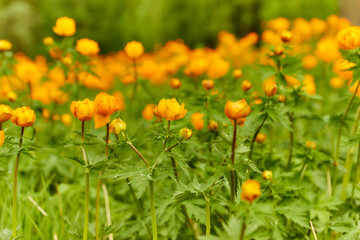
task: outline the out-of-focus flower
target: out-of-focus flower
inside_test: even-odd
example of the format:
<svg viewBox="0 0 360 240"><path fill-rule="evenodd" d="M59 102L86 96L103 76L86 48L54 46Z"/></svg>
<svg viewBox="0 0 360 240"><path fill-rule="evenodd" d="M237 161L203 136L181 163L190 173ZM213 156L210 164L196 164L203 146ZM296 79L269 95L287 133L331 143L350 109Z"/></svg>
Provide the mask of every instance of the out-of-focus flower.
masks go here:
<svg viewBox="0 0 360 240"><path fill-rule="evenodd" d="M109 123L110 119L110 117L114 112L118 110L118 106L117 105L114 97L104 92L99 92L101 93L97 94L94 101L96 109L96 113L94 117L95 123L95 128L99 128Z"/></svg>
<svg viewBox="0 0 360 240"><path fill-rule="evenodd" d="M34 112L30 107L25 106L15 109L12 114L11 120L15 125L23 127L28 127L33 125L35 121L36 117L35 113Z"/></svg>
<svg viewBox="0 0 360 240"><path fill-rule="evenodd" d="M297 88L299 85L300 87L300 84L299 79L298 81L295 77L288 75L286 75L284 76L286 81L289 87L290 86Z"/></svg>
<svg viewBox="0 0 360 240"><path fill-rule="evenodd" d="M258 133L256 136L255 141L259 143L263 143L266 139L267 135L262 133Z"/></svg>
<svg viewBox="0 0 360 240"><path fill-rule="evenodd" d="M286 99L284 95L280 95L279 93L278 97L278 101L281 102L285 102Z"/></svg>
<svg viewBox="0 0 360 240"><path fill-rule="evenodd" d="M242 185L242 189L241 196L240 196L243 201L248 201L250 204L256 199L260 196L261 192L261 187L259 182L255 180L246 180Z"/></svg>
<svg viewBox="0 0 360 240"><path fill-rule="evenodd" d="M128 57L135 59L141 56L144 52L144 48L142 44L142 43L136 41L132 41L128 43L127 44L124 50Z"/></svg>
<svg viewBox="0 0 360 240"><path fill-rule="evenodd" d="M318 64L318 59L313 55L309 55L305 56L302 60L302 63L303 67L307 69L311 69L315 68Z"/></svg>
<svg viewBox="0 0 360 240"><path fill-rule="evenodd" d="M53 45L54 43L54 39L51 37L45 37L43 40L44 45L49 46Z"/></svg>
<svg viewBox="0 0 360 240"><path fill-rule="evenodd" d="M182 83L178 78L172 78L169 83L170 87L174 89L177 89L181 87Z"/></svg>
<svg viewBox="0 0 360 240"><path fill-rule="evenodd" d="M314 95L316 92L316 87L314 77L312 75L306 74L304 77L303 81L304 87L301 89L303 90L310 95Z"/></svg>
<svg viewBox="0 0 360 240"><path fill-rule="evenodd" d="M347 69L353 68L352 67L356 66L356 64L348 61L349 60L343 59L339 59L334 63L333 68L334 73L335 73L343 79L346 80L351 80L353 77L353 71Z"/></svg>
<svg viewBox="0 0 360 240"><path fill-rule="evenodd" d="M9 105L0 104L0 124L9 120L12 116L12 112L13 112L11 108L11 107L7 106Z"/></svg>
<svg viewBox="0 0 360 240"><path fill-rule="evenodd" d="M206 79L208 80L202 80L202 84L204 89L206 90L210 90L214 88L214 81L210 79Z"/></svg>
<svg viewBox="0 0 360 240"><path fill-rule="evenodd" d="M330 80L330 86L334 88L341 88L343 87L345 82L342 78L338 77L332 77Z"/></svg>
<svg viewBox="0 0 360 240"><path fill-rule="evenodd" d="M243 71L240 69L235 69L233 72L233 77L237 79L242 77L243 75Z"/></svg>
<svg viewBox="0 0 360 240"><path fill-rule="evenodd" d="M147 121L151 121L153 119L154 115L153 110L155 106L154 104L148 104L148 106L147 104L142 112L142 114L143 118L147 120Z"/></svg>
<svg viewBox="0 0 360 240"><path fill-rule="evenodd" d="M280 37L283 42L287 43L291 41L293 35L292 34L290 31L283 31L280 33Z"/></svg>
<svg viewBox="0 0 360 240"><path fill-rule="evenodd" d="M0 130L0 147L4 144L5 138L5 134L3 130Z"/></svg>
<svg viewBox="0 0 360 240"><path fill-rule="evenodd" d="M337 38L340 48L348 50L349 49L355 49L359 47L360 45L360 27L356 26L351 26L353 27L348 27L344 29L343 29L338 33Z"/></svg>
<svg viewBox="0 0 360 240"><path fill-rule="evenodd" d="M214 120L210 120L207 128L208 128L209 131L216 131L218 128L218 122L217 122Z"/></svg>
<svg viewBox="0 0 360 240"><path fill-rule="evenodd" d="M61 115L61 121L67 126L71 126L72 119L70 114L66 113L65 113Z"/></svg>
<svg viewBox="0 0 360 240"><path fill-rule="evenodd" d="M313 141L308 140L308 141L305 142L306 149L307 148L312 149L316 149L317 146L315 142Z"/></svg>
<svg viewBox="0 0 360 240"><path fill-rule="evenodd" d="M207 70L207 76L210 78L217 79L222 77L228 72L230 64L224 60L220 58L216 58L218 59L214 59L210 64Z"/></svg>
<svg viewBox="0 0 360 240"><path fill-rule="evenodd" d="M330 38L332 37L327 37L319 40L316 47L315 54L318 58L327 63L329 63L333 62L338 59L341 55L339 49L336 39Z"/></svg>
<svg viewBox="0 0 360 240"><path fill-rule="evenodd" d="M53 30L57 35L61 36L65 36L68 37L74 35L76 31L76 27L74 19L67 17L61 17L57 19L54 28L53 26Z"/></svg>
<svg viewBox="0 0 360 240"><path fill-rule="evenodd" d="M243 91L247 91L251 89L253 85L250 81L246 80L244 80L241 85L241 87Z"/></svg>
<svg viewBox="0 0 360 240"><path fill-rule="evenodd" d="M263 86L263 90L265 94L269 97L270 97L276 94L277 92L277 86L274 75L264 80L262 86Z"/></svg>
<svg viewBox="0 0 360 240"><path fill-rule="evenodd" d="M196 112L191 115L191 121L194 126L196 130L200 130L202 129L204 124L204 120L202 119L204 115L203 113Z"/></svg>
<svg viewBox="0 0 360 240"><path fill-rule="evenodd" d="M83 38L78 40L77 39L77 43L75 49L81 54L85 56L91 56L96 55L99 53L100 49L98 43L95 41L87 38Z"/></svg>
<svg viewBox="0 0 360 240"><path fill-rule="evenodd" d="M12 45L9 41L5 40L0 40L0 51L6 51L11 49L12 47Z"/></svg>
<svg viewBox="0 0 360 240"><path fill-rule="evenodd" d="M272 180L272 171L268 170L266 170L262 172L262 175L263 179L268 180Z"/></svg>

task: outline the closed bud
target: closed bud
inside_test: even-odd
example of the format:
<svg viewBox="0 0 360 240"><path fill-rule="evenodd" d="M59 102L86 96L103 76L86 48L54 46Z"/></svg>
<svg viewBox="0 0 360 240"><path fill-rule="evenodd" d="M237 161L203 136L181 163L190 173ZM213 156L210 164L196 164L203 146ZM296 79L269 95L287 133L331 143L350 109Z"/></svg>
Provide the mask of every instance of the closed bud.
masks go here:
<svg viewBox="0 0 360 240"><path fill-rule="evenodd" d="M316 149L317 146L315 142L313 141L306 141L305 145L306 147L307 148L312 149Z"/></svg>
<svg viewBox="0 0 360 240"><path fill-rule="evenodd" d="M268 180L272 180L272 171L268 170L266 170L262 172L262 175L263 179Z"/></svg>
<svg viewBox="0 0 360 240"><path fill-rule="evenodd" d="M182 83L179 79L175 78L172 78L169 83L170 87L174 89L177 89L181 87Z"/></svg>
<svg viewBox="0 0 360 240"><path fill-rule="evenodd" d="M243 75L243 71L240 69L235 69L233 72L233 77L237 79L242 77Z"/></svg>
<svg viewBox="0 0 360 240"><path fill-rule="evenodd" d="M263 89L265 94L269 97L270 97L276 94L277 92L277 87L276 82L274 78L275 77L270 77L266 79L265 79L263 83Z"/></svg>
<svg viewBox="0 0 360 240"><path fill-rule="evenodd" d="M247 91L251 89L253 85L250 81L246 80L244 80L241 85L241 87L243 91Z"/></svg>
<svg viewBox="0 0 360 240"><path fill-rule="evenodd" d="M214 121L215 120L210 120L207 128L208 128L209 131L216 131L218 128L218 122Z"/></svg>
<svg viewBox="0 0 360 240"><path fill-rule="evenodd" d="M285 102L286 99L284 95L279 94L277 99L278 99L279 102Z"/></svg>
<svg viewBox="0 0 360 240"><path fill-rule="evenodd" d="M281 56L283 54L285 50L283 46L278 46L274 49L274 53L278 56Z"/></svg>
<svg viewBox="0 0 360 240"><path fill-rule="evenodd" d="M185 128L180 129L180 137L185 140L187 140L191 138L193 133L191 129L185 127Z"/></svg>
<svg viewBox="0 0 360 240"><path fill-rule="evenodd" d="M126 131L127 126L125 122L119 118L113 120L112 121L109 126L109 131L112 133L120 134L121 133L125 131Z"/></svg>
<svg viewBox="0 0 360 240"><path fill-rule="evenodd" d="M256 199L260 196L261 192L261 187L259 182L255 180L246 180L242 185L242 189L241 196L240 196L243 201L248 201L250 204Z"/></svg>
<svg viewBox="0 0 360 240"><path fill-rule="evenodd" d="M282 31L280 35L281 40L285 43L286 43L290 42L293 36L291 32L289 31Z"/></svg>
<svg viewBox="0 0 360 240"><path fill-rule="evenodd" d="M265 135L267 134L259 133L256 135L256 137L255 141L258 143L263 143L266 139L267 136Z"/></svg>
<svg viewBox="0 0 360 240"><path fill-rule="evenodd" d="M203 87L205 90L209 90L214 88L214 81L210 79L211 80L203 80L202 83Z"/></svg>
<svg viewBox="0 0 360 240"><path fill-rule="evenodd" d="M14 102L17 100L17 94L15 92L11 91L7 93L6 96L6 97L9 101Z"/></svg>

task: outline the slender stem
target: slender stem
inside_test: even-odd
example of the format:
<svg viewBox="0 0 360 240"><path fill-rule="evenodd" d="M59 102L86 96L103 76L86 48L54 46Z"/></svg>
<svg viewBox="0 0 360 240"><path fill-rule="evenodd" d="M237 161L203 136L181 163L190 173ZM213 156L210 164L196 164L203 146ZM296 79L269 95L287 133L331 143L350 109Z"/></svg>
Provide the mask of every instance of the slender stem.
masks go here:
<svg viewBox="0 0 360 240"><path fill-rule="evenodd" d="M2 123L0 123L0 132L2 129Z"/></svg>
<svg viewBox="0 0 360 240"><path fill-rule="evenodd" d="M12 218L12 237L15 238L17 237L17 231L16 233L17 227L17 214L16 207L17 189L17 181L19 162L21 152L21 148L23 141L24 127L21 127L21 131L19 141L19 150L16 157L14 172L13 191L13 195Z"/></svg>
<svg viewBox="0 0 360 240"><path fill-rule="evenodd" d="M344 114L341 120L339 128L337 137L337 141L335 150L334 154L334 158L333 179L333 186L334 190L336 188L337 176L337 169L339 152L340 148L341 136L342 132L342 128L345 122L346 118L351 106L354 99L359 88L360 84L360 80L359 79L355 90L348 104Z"/></svg>
<svg viewBox="0 0 360 240"><path fill-rule="evenodd" d="M241 234L239 239L242 240L243 240L245 234L246 226L246 217L244 217L244 218L241 230Z"/></svg>
<svg viewBox="0 0 360 240"><path fill-rule="evenodd" d="M260 131L264 124L268 116L267 113L266 114L263 121L262 122L257 129L254 135L253 134L253 138L252 138L250 146L249 159L252 160L252 157L254 145L256 138L256 137Z"/></svg>
<svg viewBox="0 0 360 240"><path fill-rule="evenodd" d="M310 223L310 224L314 238L316 240L318 240L316 234L316 230L315 230L313 225L311 220Z"/></svg>
<svg viewBox="0 0 360 240"><path fill-rule="evenodd" d="M131 99L134 99L136 95L136 93L138 82L138 78L137 67L136 60L134 57L133 61L134 75L135 81L133 86L133 90L132 94Z"/></svg>
<svg viewBox="0 0 360 240"><path fill-rule="evenodd" d="M127 143L135 152L136 152L146 165L149 170L150 170L150 167L147 161L143 156L129 140Z"/></svg>
<svg viewBox="0 0 360 240"><path fill-rule="evenodd" d="M109 146L108 147L109 141L109 123L107 123L106 128L106 133L105 148L105 154L106 158L108 156Z"/></svg>
<svg viewBox="0 0 360 240"><path fill-rule="evenodd" d="M107 221L107 225L110 226L112 225L111 218L110 203L109 196L107 188L105 184L102 184L102 188L104 193L105 204L106 216ZM114 240L114 237L112 233L110 233L109 236L109 240Z"/></svg>
<svg viewBox="0 0 360 240"><path fill-rule="evenodd" d="M210 203L210 199L206 196L205 195L206 211L206 240L210 240L210 234L211 224L211 220Z"/></svg>
<svg viewBox="0 0 360 240"><path fill-rule="evenodd" d="M152 224L153 240L157 240L158 239L157 230L156 215L155 208L155 204L154 187L154 183L152 179L150 181L149 179L150 191L150 198L151 216Z"/></svg>
<svg viewBox="0 0 360 240"><path fill-rule="evenodd" d="M166 149L164 152L169 152L175 147L179 145L184 139L182 138L181 140L172 146Z"/></svg>
<svg viewBox="0 0 360 240"><path fill-rule="evenodd" d="M289 153L288 160L286 169L288 170L286 171L290 171L291 167L292 156L293 151L294 139L294 118L293 113L288 114L290 122L293 127L293 131L290 131L290 136Z"/></svg>
<svg viewBox="0 0 360 240"><path fill-rule="evenodd" d="M167 142L169 137L170 130L170 126L171 122L172 121L168 120L167 133L167 134L164 141L163 146L162 150L163 148L163 151L166 147Z"/></svg>
<svg viewBox="0 0 360 240"><path fill-rule="evenodd" d="M88 234L89 216L89 173L90 175L89 171L86 171L85 174L85 179L86 183L85 190L85 200L84 217L84 228L83 239L86 240L88 239Z"/></svg>
<svg viewBox="0 0 360 240"><path fill-rule="evenodd" d="M360 141L359 143L357 156L357 160L356 167L355 176L353 178L353 183L352 190L351 201L353 204L354 198L354 194L356 185L357 173L358 168L359 170L360 164Z"/></svg>
<svg viewBox="0 0 360 240"><path fill-rule="evenodd" d="M233 137L232 144L231 161L232 167L230 172L231 178L231 201L234 202L235 202L236 188L236 176L234 168L235 160L235 154L236 142L237 124L237 119L234 120Z"/></svg>

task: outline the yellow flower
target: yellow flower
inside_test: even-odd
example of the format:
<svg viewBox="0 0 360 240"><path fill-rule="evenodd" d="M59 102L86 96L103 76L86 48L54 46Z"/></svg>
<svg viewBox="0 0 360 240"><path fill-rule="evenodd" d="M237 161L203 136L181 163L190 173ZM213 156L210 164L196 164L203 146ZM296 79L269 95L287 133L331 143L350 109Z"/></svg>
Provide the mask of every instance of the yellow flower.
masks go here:
<svg viewBox="0 0 360 240"><path fill-rule="evenodd" d="M6 51L11 49L12 47L12 45L9 41L5 40L0 40L0 51Z"/></svg>
<svg viewBox="0 0 360 240"><path fill-rule="evenodd" d="M247 91L251 89L253 85L250 81L246 80L244 80L241 85L241 87L243 91Z"/></svg>
<svg viewBox="0 0 360 240"><path fill-rule="evenodd" d="M87 98L81 101L73 101L70 106L70 109L73 115L81 121L87 121L91 120L94 116L96 112L96 110L95 103Z"/></svg>
<svg viewBox="0 0 360 240"><path fill-rule="evenodd" d="M114 112L118 110L118 106L116 102L114 97L104 92L100 92L100 93L96 95L94 102L97 110L95 116L94 115L95 124L95 128L99 128L109 123L110 119L110 115L114 113Z"/></svg>
<svg viewBox="0 0 360 240"><path fill-rule="evenodd" d="M204 115L203 113L196 112L191 115L191 121L194 126L196 130L200 130L202 129L204 124L204 120L202 119Z"/></svg>
<svg viewBox="0 0 360 240"><path fill-rule="evenodd" d="M315 142L313 141L309 141L311 140L307 141L306 142L305 144L306 148L312 149L316 149L317 146Z"/></svg>
<svg viewBox="0 0 360 240"><path fill-rule="evenodd" d="M262 86L263 86L264 93L269 97L270 97L276 94L277 92L277 87L275 79L275 77L270 77L266 79L265 79Z"/></svg>
<svg viewBox="0 0 360 240"><path fill-rule="evenodd" d="M260 196L261 192L261 187L259 182L255 180L246 180L242 185L241 199L244 201L248 201L250 204L256 199Z"/></svg>
<svg viewBox="0 0 360 240"><path fill-rule="evenodd" d="M109 126L109 131L112 133L120 134L121 133L125 131L126 131L127 126L125 122L119 118L112 120Z"/></svg>
<svg viewBox="0 0 360 240"><path fill-rule="evenodd" d="M76 27L74 19L67 17L61 17L57 19L54 28L53 26L53 30L57 35L61 36L65 36L68 37L74 35L76 31Z"/></svg>
<svg viewBox="0 0 360 240"><path fill-rule="evenodd" d="M241 78L243 74L243 71L240 69L235 69L233 72L233 77L237 79L237 78Z"/></svg>
<svg viewBox="0 0 360 240"><path fill-rule="evenodd" d="M180 105L175 98L169 99L163 99L165 98L161 99L157 107L158 114L163 118L170 121L171 120L177 120L183 118L187 112L187 111L185 108L184 110L185 104L183 103Z"/></svg>
<svg viewBox="0 0 360 240"><path fill-rule="evenodd" d="M169 83L170 87L174 89L177 89L181 87L182 83L178 78L172 78Z"/></svg>
<svg viewBox="0 0 360 240"><path fill-rule="evenodd" d="M305 56L302 60L302 63L303 67L307 69L311 69L315 68L318 64L318 59L313 55L309 55Z"/></svg>
<svg viewBox="0 0 360 240"><path fill-rule="evenodd" d="M351 68L355 66L356 66L356 64L345 59L339 59L334 63L333 68L334 73L335 73L343 79L346 80L351 80L353 77L353 71L349 70Z"/></svg>
<svg viewBox="0 0 360 240"><path fill-rule="evenodd" d="M207 70L207 77L215 79L223 77L227 72L228 72L230 64L222 59L220 58L216 58L218 59L214 59L210 64Z"/></svg>
<svg viewBox="0 0 360 240"><path fill-rule="evenodd" d="M345 49L355 49L360 46L360 27L356 26L352 26L354 27L348 27L344 29L343 29L338 33L337 38L340 48Z"/></svg>
<svg viewBox="0 0 360 240"><path fill-rule="evenodd" d="M210 79L208 80L202 80L202 84L204 89L206 90L210 90L214 88L214 81Z"/></svg>
<svg viewBox="0 0 360 240"><path fill-rule="evenodd" d="M15 110L14 110L12 115L11 120L15 125L23 127L28 127L33 125L35 121L36 117L36 116L33 110L26 106L22 106L24 107L18 108Z"/></svg>
<svg viewBox="0 0 360 240"><path fill-rule="evenodd" d="M218 122L214 121L215 120L210 120L207 129L208 127L208 130L212 131L216 131L218 128Z"/></svg>
<svg viewBox="0 0 360 240"><path fill-rule="evenodd" d="M272 171L268 170L266 170L262 172L262 175L263 179L268 180L272 180Z"/></svg>
<svg viewBox="0 0 360 240"><path fill-rule="evenodd" d="M303 85L304 83L304 87L301 89L310 95L314 95L316 92L316 86L314 81L314 77L312 75L307 74L304 76Z"/></svg>
<svg viewBox="0 0 360 240"><path fill-rule="evenodd" d="M54 43L54 39L51 37L45 37L43 40L44 45L49 46L53 45Z"/></svg>
<svg viewBox="0 0 360 240"><path fill-rule="evenodd" d="M279 102L285 102L286 99L285 96L281 95L278 95L278 98L277 98Z"/></svg>
<svg viewBox="0 0 360 240"><path fill-rule="evenodd" d="M0 123L2 123L8 121L12 116L12 112L13 112L11 108L9 106L2 104L0 104Z"/></svg>
<svg viewBox="0 0 360 240"><path fill-rule="evenodd" d="M244 118L250 114L251 110L250 106L247 103L245 99L240 100L235 102L229 101L228 100L225 106L225 113L228 118L231 119L235 120L236 119Z"/></svg>
<svg viewBox="0 0 360 240"><path fill-rule="evenodd" d="M100 50L99 47L98 43L96 41L88 39L89 38L85 38L77 40L77 44L75 48L80 54L87 56L92 56L98 54Z"/></svg>
<svg viewBox="0 0 360 240"><path fill-rule="evenodd" d="M191 129L185 127L185 128L180 129L180 132L179 133L181 138L185 139L186 140L190 139L191 138L193 133Z"/></svg>
<svg viewBox="0 0 360 240"><path fill-rule="evenodd" d="M292 34L290 31L282 31L280 35L281 40L286 43L291 41L293 35Z"/></svg>
<svg viewBox="0 0 360 240"><path fill-rule="evenodd" d="M140 57L144 52L144 48L142 44L142 43L136 41L132 41L126 44L124 51L125 49L125 53L131 58L135 58L133 59Z"/></svg>
<svg viewBox="0 0 360 240"><path fill-rule="evenodd" d="M142 114L143 118L147 120L147 121L151 121L153 119L154 115L153 110L155 106L154 104L150 104L146 105L146 106L142 112Z"/></svg>
<svg viewBox="0 0 360 240"><path fill-rule="evenodd" d="M344 82L345 82L342 78L338 77L332 77L330 80L330 86L334 88L342 88L344 86Z"/></svg>
<svg viewBox="0 0 360 240"><path fill-rule="evenodd" d="M70 114L66 113L61 115L61 120L65 125L70 126L71 126L72 119Z"/></svg>

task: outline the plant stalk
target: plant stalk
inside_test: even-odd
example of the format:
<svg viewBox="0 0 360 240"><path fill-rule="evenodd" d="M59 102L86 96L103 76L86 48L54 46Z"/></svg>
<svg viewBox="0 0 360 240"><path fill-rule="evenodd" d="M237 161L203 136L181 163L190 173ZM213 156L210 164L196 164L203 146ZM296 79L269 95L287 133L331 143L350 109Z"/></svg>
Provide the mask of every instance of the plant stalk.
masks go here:
<svg viewBox="0 0 360 240"><path fill-rule="evenodd" d="M232 167L230 172L231 178L231 202L235 202L236 190L236 174L234 169L235 161L235 153L236 143L237 125L237 119L234 120L233 137L232 144L231 161Z"/></svg>

